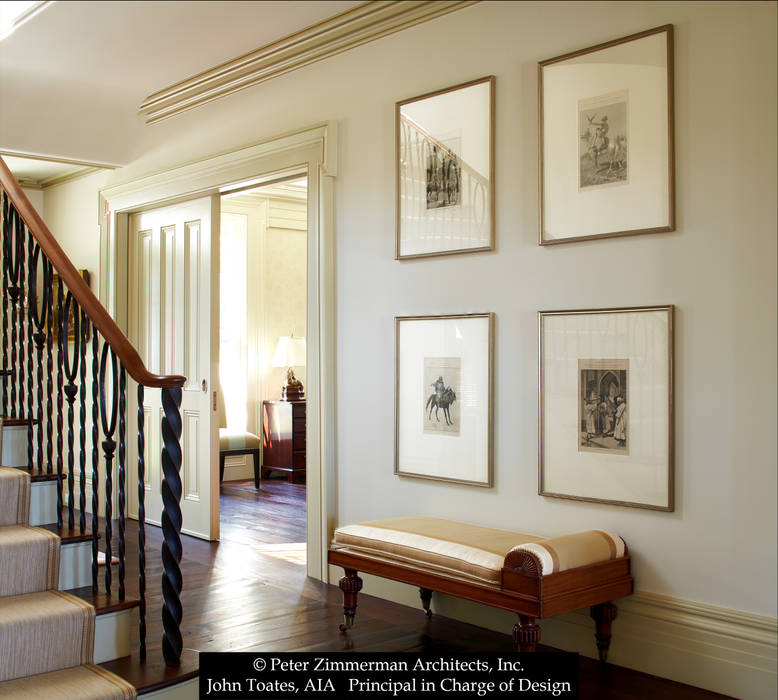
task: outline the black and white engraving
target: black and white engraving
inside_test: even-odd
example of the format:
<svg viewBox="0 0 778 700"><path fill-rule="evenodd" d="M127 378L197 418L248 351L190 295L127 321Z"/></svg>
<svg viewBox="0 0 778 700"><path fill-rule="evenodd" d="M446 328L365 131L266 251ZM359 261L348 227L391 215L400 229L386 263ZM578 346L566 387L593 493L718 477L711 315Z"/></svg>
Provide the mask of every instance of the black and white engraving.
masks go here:
<svg viewBox="0 0 778 700"><path fill-rule="evenodd" d="M426 209L431 209L456 205L460 203L461 189L461 167L458 159L454 152L441 145L430 144L427 158L426 179Z"/></svg>
<svg viewBox="0 0 778 700"><path fill-rule="evenodd" d="M424 414L424 433L439 433L451 435L460 435L460 417L459 404L457 397L460 392L461 378L461 358L424 358L424 394L425 399Z"/></svg>
<svg viewBox="0 0 778 700"><path fill-rule="evenodd" d="M628 183L628 140L627 136L628 118L628 95L627 90L578 102L579 140L579 190L606 185Z"/></svg>
<svg viewBox="0 0 778 700"><path fill-rule="evenodd" d="M599 452L629 454L628 371L629 359L578 359L579 377L579 451Z"/></svg>

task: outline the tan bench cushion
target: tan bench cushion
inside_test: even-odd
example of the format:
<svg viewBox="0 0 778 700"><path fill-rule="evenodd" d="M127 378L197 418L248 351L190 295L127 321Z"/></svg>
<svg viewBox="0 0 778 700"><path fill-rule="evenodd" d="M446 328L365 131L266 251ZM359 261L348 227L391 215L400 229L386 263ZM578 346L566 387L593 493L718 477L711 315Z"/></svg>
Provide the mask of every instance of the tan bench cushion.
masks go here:
<svg viewBox="0 0 778 700"><path fill-rule="evenodd" d="M334 545L374 559L415 567L445 576L499 587L502 569L506 555L513 549L525 547L541 560L543 575L624 555L625 545L619 536L599 530L548 539L541 536L490 528L436 518L418 516L371 521L338 528L334 535Z"/></svg>

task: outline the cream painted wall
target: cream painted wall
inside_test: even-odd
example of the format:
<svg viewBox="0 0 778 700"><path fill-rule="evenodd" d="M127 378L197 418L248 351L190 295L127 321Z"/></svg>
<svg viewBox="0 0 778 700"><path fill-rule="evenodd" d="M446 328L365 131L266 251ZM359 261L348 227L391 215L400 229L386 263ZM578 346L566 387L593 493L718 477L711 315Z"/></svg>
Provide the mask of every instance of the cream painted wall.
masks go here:
<svg viewBox="0 0 778 700"><path fill-rule="evenodd" d="M261 435L262 400L279 400L282 385L285 381L286 369L272 367L272 359L279 336L293 333L301 338L306 336L306 203L254 195L250 197L223 198L221 211L247 215L247 315L249 388L247 393L248 407L248 430ZM306 385L306 367L295 368L296 377Z"/></svg>
<svg viewBox="0 0 778 700"><path fill-rule="evenodd" d="M120 170L47 189L44 215L78 266L94 269L98 258L97 191L103 182L117 183L329 119L340 122L340 165L336 183L338 362L338 522L420 513L552 534L598 526L621 532L631 547L638 589L776 616L776 5L772 3L545 3L483 2L146 128L134 162ZM676 136L678 217L676 233L539 248L537 244L537 61L667 22L676 26ZM542 498L537 495L537 310L676 303L676 511L670 514ZM393 315L402 314L481 312L496 312L495 488L479 489L399 478L393 475ZM394 101L489 74L496 74L496 252L400 263L394 261ZM606 265L613 271L609 284L591 284L586 271Z"/></svg>
<svg viewBox="0 0 778 700"><path fill-rule="evenodd" d="M30 188L22 188L25 194L40 216L43 216L44 194L42 190Z"/></svg>

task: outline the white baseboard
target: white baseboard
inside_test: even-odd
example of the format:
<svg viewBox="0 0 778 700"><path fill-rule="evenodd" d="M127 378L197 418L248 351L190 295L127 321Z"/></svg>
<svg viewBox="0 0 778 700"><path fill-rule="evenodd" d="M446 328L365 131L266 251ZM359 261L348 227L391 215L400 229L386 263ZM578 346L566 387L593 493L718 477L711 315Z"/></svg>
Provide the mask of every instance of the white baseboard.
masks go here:
<svg viewBox="0 0 778 700"><path fill-rule="evenodd" d="M608 659L611 663L746 700L774 700L778 692L778 619L638 590L633 596L616 601L620 613L613 625L613 636ZM596 658L597 653L594 638L594 626L587 609L539 621L542 644ZM507 634L511 632L516 616L506 612L436 593L432 601L432 612ZM364 582L363 593L421 609L418 588L361 573ZM330 582L336 583L343 574L339 567L330 567ZM354 624L359 624L359 613Z"/></svg>

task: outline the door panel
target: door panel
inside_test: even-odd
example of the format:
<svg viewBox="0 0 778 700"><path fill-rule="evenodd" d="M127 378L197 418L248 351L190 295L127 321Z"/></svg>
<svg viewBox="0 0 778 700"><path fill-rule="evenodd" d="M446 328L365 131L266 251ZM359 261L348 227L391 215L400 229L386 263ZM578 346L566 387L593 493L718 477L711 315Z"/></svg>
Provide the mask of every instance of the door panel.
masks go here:
<svg viewBox="0 0 778 700"><path fill-rule="evenodd" d="M129 328L130 338L150 372L185 375L187 379L182 392L182 497L183 531L205 539L217 539L219 532L218 499L218 426L211 399L218 360L218 284L214 284L213 260L218 263L219 198L214 196L130 215L129 229ZM146 473L146 521L155 524L161 523L161 418L163 414L160 389L146 388L144 398ZM137 517L137 472L131 469L129 515ZM137 445L130 444L129 464L137 464ZM137 397L133 396L131 409L137 416Z"/></svg>

